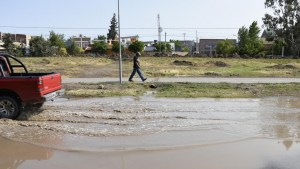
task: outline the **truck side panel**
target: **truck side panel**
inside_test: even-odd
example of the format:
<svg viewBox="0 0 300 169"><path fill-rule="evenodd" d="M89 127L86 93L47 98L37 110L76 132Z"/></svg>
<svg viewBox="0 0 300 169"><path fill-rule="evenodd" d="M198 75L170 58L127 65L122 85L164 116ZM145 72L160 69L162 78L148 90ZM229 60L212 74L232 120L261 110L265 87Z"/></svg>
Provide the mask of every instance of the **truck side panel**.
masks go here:
<svg viewBox="0 0 300 169"><path fill-rule="evenodd" d="M33 102L35 103L44 101L40 98L42 98L42 94L37 90L38 88L38 82L39 82L38 78L12 78L6 77L8 78L0 78L0 89L3 90L8 90L13 91L19 95L21 100L25 103L29 103Z"/></svg>

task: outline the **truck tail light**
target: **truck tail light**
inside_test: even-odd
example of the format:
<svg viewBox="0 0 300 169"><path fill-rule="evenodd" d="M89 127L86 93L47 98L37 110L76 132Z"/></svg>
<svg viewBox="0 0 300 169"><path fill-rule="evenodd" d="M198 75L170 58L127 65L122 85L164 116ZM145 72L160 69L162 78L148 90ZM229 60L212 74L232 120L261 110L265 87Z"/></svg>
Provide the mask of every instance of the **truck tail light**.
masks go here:
<svg viewBox="0 0 300 169"><path fill-rule="evenodd" d="M42 79L39 79L38 84L38 91L43 91L44 90L44 86L43 81Z"/></svg>

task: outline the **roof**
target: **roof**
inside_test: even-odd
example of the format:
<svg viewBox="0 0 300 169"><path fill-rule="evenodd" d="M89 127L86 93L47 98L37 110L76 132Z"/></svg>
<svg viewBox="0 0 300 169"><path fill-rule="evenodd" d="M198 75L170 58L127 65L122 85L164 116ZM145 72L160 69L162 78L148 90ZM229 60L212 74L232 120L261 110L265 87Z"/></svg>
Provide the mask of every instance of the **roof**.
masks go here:
<svg viewBox="0 0 300 169"><path fill-rule="evenodd" d="M276 35L275 31L271 30L264 30L261 36L261 38L266 38L275 37Z"/></svg>

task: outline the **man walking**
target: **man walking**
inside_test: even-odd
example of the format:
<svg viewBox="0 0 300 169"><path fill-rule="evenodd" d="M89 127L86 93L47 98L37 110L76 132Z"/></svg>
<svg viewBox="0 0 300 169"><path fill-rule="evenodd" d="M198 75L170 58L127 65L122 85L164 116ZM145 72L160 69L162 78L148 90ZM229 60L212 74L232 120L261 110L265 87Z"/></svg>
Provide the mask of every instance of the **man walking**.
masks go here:
<svg viewBox="0 0 300 169"><path fill-rule="evenodd" d="M140 63L139 58L141 55L141 53L139 52L137 52L133 59L133 70L131 76L130 75L129 80L130 82L134 81L132 80L134 76L136 73L137 72L143 82L148 79L146 77L145 79L140 68Z"/></svg>

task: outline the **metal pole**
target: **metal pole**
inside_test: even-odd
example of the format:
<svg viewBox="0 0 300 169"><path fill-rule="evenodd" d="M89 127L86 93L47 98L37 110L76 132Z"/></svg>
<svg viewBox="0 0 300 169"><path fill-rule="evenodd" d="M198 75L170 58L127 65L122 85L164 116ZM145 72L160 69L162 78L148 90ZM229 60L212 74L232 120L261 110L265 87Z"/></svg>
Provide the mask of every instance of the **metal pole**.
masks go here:
<svg viewBox="0 0 300 169"><path fill-rule="evenodd" d="M164 43L165 55L167 53L166 48L166 39L167 33L165 31L165 45Z"/></svg>
<svg viewBox="0 0 300 169"><path fill-rule="evenodd" d="M119 0L118 1L118 26L119 30L118 28L119 40L119 81L121 85L122 83L122 51L121 38L121 34L120 19L120 5Z"/></svg>

